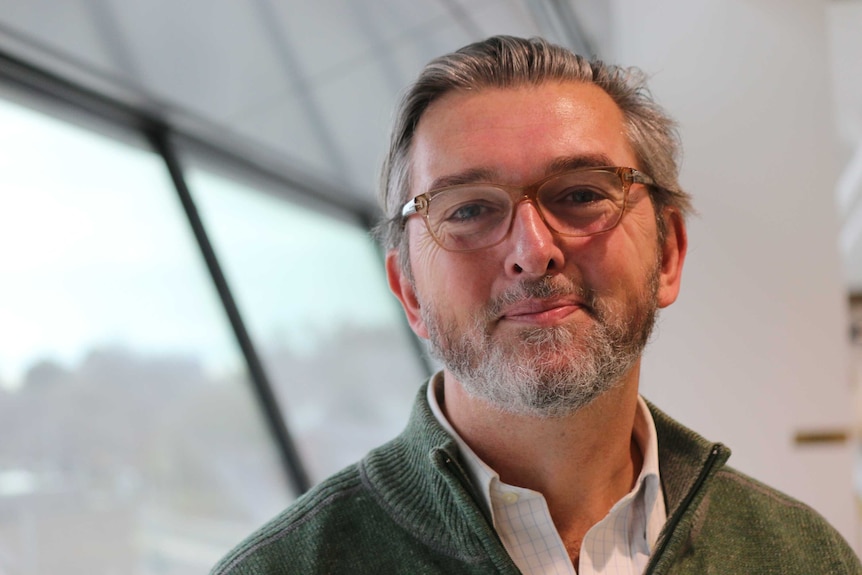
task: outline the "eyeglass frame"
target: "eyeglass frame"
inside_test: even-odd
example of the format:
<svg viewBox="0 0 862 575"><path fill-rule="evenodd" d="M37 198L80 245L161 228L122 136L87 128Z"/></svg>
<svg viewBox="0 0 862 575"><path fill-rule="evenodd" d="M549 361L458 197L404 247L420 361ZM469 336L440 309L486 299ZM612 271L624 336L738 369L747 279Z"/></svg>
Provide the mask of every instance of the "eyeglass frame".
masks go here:
<svg viewBox="0 0 862 575"><path fill-rule="evenodd" d="M410 216L418 214L423 216L426 228L433 239L442 249L453 252L470 252L489 248L500 244L510 235L515 216L517 206L524 201L532 202L538 214L549 230L566 237L587 237L608 232L618 226L628 206L629 191L633 183L654 187L658 186L652 177L634 168L615 166L589 166L555 173L527 186L506 185L484 182L457 184L433 189L416 196L404 204L401 211L401 221L402 229ZM514 199L507 229L498 241L483 247L464 249L452 249L443 245L432 230L428 217L428 209L433 198L440 193L456 189L474 187L483 184L505 191ZM574 234L557 231L546 219L538 199L538 191L549 181L571 173L597 171L612 173L619 177L623 195L622 204L617 217L612 225L602 230L583 234ZM521 194L516 201L514 192Z"/></svg>

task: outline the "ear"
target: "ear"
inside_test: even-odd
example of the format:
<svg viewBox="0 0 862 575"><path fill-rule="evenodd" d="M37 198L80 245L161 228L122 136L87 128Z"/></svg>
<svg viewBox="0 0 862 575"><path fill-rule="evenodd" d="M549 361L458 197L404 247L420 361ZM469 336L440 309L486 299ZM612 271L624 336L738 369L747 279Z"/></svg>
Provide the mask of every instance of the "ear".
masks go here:
<svg viewBox="0 0 862 575"><path fill-rule="evenodd" d="M664 242L661 248L661 261L658 296L658 304L660 308L667 307L676 300L680 289L682 271L687 251L687 232L683 217L676 209L666 208L663 216L665 221L666 231Z"/></svg>
<svg viewBox="0 0 862 575"><path fill-rule="evenodd" d="M420 338L428 339L428 333L420 312L420 306L414 285L402 270L399 261L399 255L397 250L390 250L386 256L386 272L390 289L401 304L405 312L409 325Z"/></svg>

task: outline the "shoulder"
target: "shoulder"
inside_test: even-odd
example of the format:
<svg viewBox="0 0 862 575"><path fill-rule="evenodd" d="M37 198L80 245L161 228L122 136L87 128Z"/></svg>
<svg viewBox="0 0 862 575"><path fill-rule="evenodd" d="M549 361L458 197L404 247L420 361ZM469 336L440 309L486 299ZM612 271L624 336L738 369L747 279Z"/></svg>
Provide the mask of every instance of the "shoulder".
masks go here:
<svg viewBox="0 0 862 575"><path fill-rule="evenodd" d="M432 417L421 389L407 428L398 437L372 450L359 462L320 483L279 515L247 538L216 565L210 575L268 575L349 573L353 575L407 572L418 574L464 572L464 565L480 565L489 560L487 548L497 549L496 538L456 471L455 442Z"/></svg>
<svg viewBox="0 0 862 575"><path fill-rule="evenodd" d="M859 560L842 536L818 513L805 504L726 465L730 452L725 446L709 441L674 420L653 405L648 404L654 420L658 437L660 476L668 514L663 540L669 552L659 562L663 565L674 563L676 573L779 573L783 575L803 573L862 574Z"/></svg>
<svg viewBox="0 0 862 575"><path fill-rule="evenodd" d="M862 572L858 559L844 538L817 512L805 504L730 467L723 467L716 473L710 489L697 512L693 526L692 543L716 550L725 557L750 562L755 558L780 568L777 572L785 573L809 572L842 574Z"/></svg>
<svg viewBox="0 0 862 575"><path fill-rule="evenodd" d="M346 527L358 517L372 518L375 506L369 503L371 496L363 482L357 465L353 465L324 481L296 500L293 504L248 537L223 558L211 571L211 575L237 575L266 573L279 574L311 572L302 567L311 559L326 553L320 547L328 542L338 542L348 538L351 530Z"/></svg>
<svg viewBox="0 0 862 575"><path fill-rule="evenodd" d="M809 529L831 536L838 534L820 514L807 505L729 466L725 466L717 472L710 497L710 506L723 513L727 521L747 522L756 519L759 527L773 529L775 535L801 536Z"/></svg>

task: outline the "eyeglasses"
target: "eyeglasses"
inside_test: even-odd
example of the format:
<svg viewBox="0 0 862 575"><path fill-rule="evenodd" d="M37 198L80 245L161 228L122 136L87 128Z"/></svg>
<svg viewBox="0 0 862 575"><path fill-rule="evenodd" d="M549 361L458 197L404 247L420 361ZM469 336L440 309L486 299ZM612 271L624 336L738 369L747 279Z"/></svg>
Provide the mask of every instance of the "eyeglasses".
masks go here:
<svg viewBox="0 0 862 575"><path fill-rule="evenodd" d="M435 241L444 249L457 252L483 249L500 243L508 236L514 219L515 207L523 201L531 201L548 228L562 236L581 237L602 233L612 229L619 223L625 210L631 184L655 185L652 178L632 168L624 167L591 167L558 173L526 187L481 183L454 185L433 190L417 196L405 204L402 210L402 222L414 214L422 214L428 230Z"/></svg>

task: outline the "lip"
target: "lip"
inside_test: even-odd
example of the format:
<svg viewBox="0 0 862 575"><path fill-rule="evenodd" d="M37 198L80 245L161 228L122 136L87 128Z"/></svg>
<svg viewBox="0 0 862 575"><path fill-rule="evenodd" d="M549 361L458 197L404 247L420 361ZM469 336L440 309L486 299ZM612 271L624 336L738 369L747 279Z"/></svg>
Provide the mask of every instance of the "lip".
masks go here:
<svg viewBox="0 0 862 575"><path fill-rule="evenodd" d="M499 316L499 321L510 321L545 326L558 324L577 311L585 309L584 303L578 300L565 298L567 299L535 300L524 300L505 309Z"/></svg>

